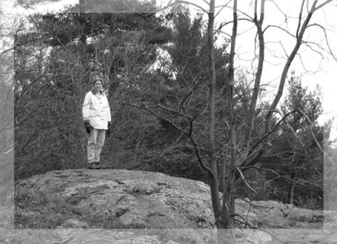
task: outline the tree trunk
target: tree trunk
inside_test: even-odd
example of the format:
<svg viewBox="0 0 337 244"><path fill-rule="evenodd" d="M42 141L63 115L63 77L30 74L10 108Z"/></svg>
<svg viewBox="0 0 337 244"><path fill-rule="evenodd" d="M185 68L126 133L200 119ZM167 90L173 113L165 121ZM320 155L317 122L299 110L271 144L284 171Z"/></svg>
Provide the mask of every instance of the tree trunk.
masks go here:
<svg viewBox="0 0 337 244"><path fill-rule="evenodd" d="M228 87L227 91L224 95L224 99L228 108L230 109L229 118L230 129L229 127L230 135L230 159L223 162L221 169L221 176L220 176L222 188L223 197L221 213L219 220L218 227L218 235L219 243L226 243L230 244L235 243L234 231L235 225L233 215L235 213L234 184L234 172L236 161L236 139L235 116L233 101L234 75L234 60L236 40L237 30L237 0L233 1L233 25L231 41L231 47L229 65L228 80L227 78L228 83L226 84Z"/></svg>
<svg viewBox="0 0 337 244"><path fill-rule="evenodd" d="M264 20L265 12L264 14L265 4L265 0L261 0L260 14L260 18L258 20L257 13L257 0L255 2L254 19L254 23L257 29L257 34L259 47L258 64L254 85L251 101L249 110L247 118L247 123L245 131L245 139L244 141L247 151L249 148L251 134L254 126L255 114L257 102L260 91L260 85L262 77L264 61L265 47L264 35L263 31L262 26Z"/></svg>
<svg viewBox="0 0 337 244"><path fill-rule="evenodd" d="M295 183L293 182L295 178L295 175L293 174L291 174L291 181L290 185L288 189L288 203L290 204L294 204L294 195L295 187Z"/></svg>
<svg viewBox="0 0 337 244"><path fill-rule="evenodd" d="M215 218L215 224L217 225L220 214L221 206L220 198L218 190L217 170L217 166L215 154L215 139L214 135L215 113L215 78L216 80L214 57L214 36L213 32L214 18L214 0L211 1L210 11L208 14L209 18L208 27L208 38L209 72L210 76L209 93L209 105L208 109L209 113L208 122L208 140L209 148L210 154L209 152L210 167L214 175L210 175L210 182L212 202L213 210Z"/></svg>
<svg viewBox="0 0 337 244"><path fill-rule="evenodd" d="M86 10L85 3L86 5L85 0L79 0L79 8L80 16L82 16L82 23L80 24L85 25L85 21L84 23L85 17L84 18ZM84 44L86 44L87 40L87 37L83 30L82 36L81 34L80 39L80 41Z"/></svg>

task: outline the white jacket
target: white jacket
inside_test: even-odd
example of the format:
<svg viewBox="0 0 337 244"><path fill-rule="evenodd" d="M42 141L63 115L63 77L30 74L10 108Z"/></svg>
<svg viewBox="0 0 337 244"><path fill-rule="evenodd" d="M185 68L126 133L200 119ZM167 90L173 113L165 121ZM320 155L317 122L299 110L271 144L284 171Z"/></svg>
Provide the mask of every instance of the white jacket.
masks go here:
<svg viewBox="0 0 337 244"><path fill-rule="evenodd" d="M84 121L85 120L89 120L91 125L92 126L96 129L108 129L108 122L111 121L111 117L110 108L107 97L104 94L99 97L95 95L94 95L91 91L86 94L84 101L82 111Z"/></svg>

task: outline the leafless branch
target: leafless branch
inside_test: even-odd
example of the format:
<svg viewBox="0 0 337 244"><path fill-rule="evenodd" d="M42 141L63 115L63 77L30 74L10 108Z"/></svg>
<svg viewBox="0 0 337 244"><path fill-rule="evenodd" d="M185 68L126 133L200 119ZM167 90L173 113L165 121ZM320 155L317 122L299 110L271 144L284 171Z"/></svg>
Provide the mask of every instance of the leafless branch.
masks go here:
<svg viewBox="0 0 337 244"><path fill-rule="evenodd" d="M283 32L284 32L290 36L295 38L297 37L284 28L280 26L274 25L268 25L263 31L263 32L267 32L265 31L270 28L275 28L281 30Z"/></svg>
<svg viewBox="0 0 337 244"><path fill-rule="evenodd" d="M332 159L327 155L322 147L321 147L319 142L318 142L316 137L311 129L310 130L310 131L315 141L315 142L319 148L320 150L324 155L325 156L333 163ZM313 123L310 119L302 110L298 110L307 120L307 122L308 120L310 124L313 125Z"/></svg>
<svg viewBox="0 0 337 244"><path fill-rule="evenodd" d="M194 148L199 163L201 167L213 177L216 178L215 174L212 169L205 164L203 159L201 155L200 154L199 148L193 137L193 133L192 135L191 131L186 131L172 122L172 121L166 118L165 118L152 110L152 109L145 105L142 106L142 107L152 114L161 119L169 123L178 130L187 135L191 142ZM193 123L193 121L190 121L190 123Z"/></svg>
<svg viewBox="0 0 337 244"><path fill-rule="evenodd" d="M185 113L186 114L183 114L177 111L167 107L160 104L158 104L151 106L147 106L147 108L151 109L155 108L159 108L158 107L162 109L171 113L176 114L182 117L186 118L190 120L193 120L193 118L189 116Z"/></svg>
<svg viewBox="0 0 337 244"><path fill-rule="evenodd" d="M157 11L158 12L164 11L164 10L169 8L175 5L180 4L188 4L193 6L201 10L205 13L206 13L210 12L208 11L199 5L193 2L183 1L180 0L176 1L172 3L171 4L171 0L166 6L162 8ZM119 1L123 2L122 0ZM204 1L204 2L208 3L205 1Z"/></svg>
<svg viewBox="0 0 337 244"><path fill-rule="evenodd" d="M257 192L249 185L249 184L246 180L242 172L239 167L234 168L239 172L242 179L249 189L255 193Z"/></svg>
<svg viewBox="0 0 337 244"><path fill-rule="evenodd" d="M313 10L317 1L317 0L313 3L311 10L308 14L306 18L300 28L300 30L296 39L296 43L291 52L284 66L279 84L279 87L276 95L270 107L270 109L267 115L266 120L267 120L265 129L267 133L270 129L271 123L271 118L273 111L275 111L276 107L278 104L282 96L285 84L286 79L290 66L298 52L299 49L302 43L303 37L306 30L308 26L312 16L314 12Z"/></svg>
<svg viewBox="0 0 337 244"><path fill-rule="evenodd" d="M310 163L312 167L316 173L317 174L322 178L323 178L323 175L315 168L311 159L310 156L309 156L304 144L300 138L298 136L294 130L289 124L286 120L287 127L291 130L291 131L299 143L301 144L302 148L304 151L306 155L307 159ZM320 147L314 134L311 135L315 138L314 139L319 147ZM312 133L311 129L310 130ZM298 112L300 112L299 110Z"/></svg>
<svg viewBox="0 0 337 244"><path fill-rule="evenodd" d="M277 179L281 179L281 178L287 182L290 183L294 184L307 186L308 185L317 186L317 184L311 182L303 179L299 180L301 181L290 179L290 178L280 174L274 170L272 169L256 167L257 166L249 166L247 167L243 167L240 169L255 169L259 171L263 171L271 173L275 175L277 177L268 180L268 181L264 183L266 183L273 180Z"/></svg>
<svg viewBox="0 0 337 244"><path fill-rule="evenodd" d="M320 28L323 31L327 47L328 47L329 54L333 57L333 58L337 63L337 59L336 54L334 54L330 44L326 28L321 25L317 23L316 23L309 25L308 28L311 27L315 26Z"/></svg>
<svg viewBox="0 0 337 244"><path fill-rule="evenodd" d="M220 10L218 10L218 13L214 15L216 16L214 17L217 17L223 9L229 6L230 2L230 0L228 3L220 6L215 7L218 8L220 8Z"/></svg>
<svg viewBox="0 0 337 244"><path fill-rule="evenodd" d="M254 146L252 146L251 150L250 150L248 155L250 155L260 143L267 143L264 140L270 136L270 135L276 131L280 125L281 123L285 121L287 117L296 112L297 111L292 111L288 113L283 116L276 124L272 130L271 130L256 142Z"/></svg>
<svg viewBox="0 0 337 244"><path fill-rule="evenodd" d="M314 11L315 11L323 7L329 3L333 1L334 0L328 0L319 5L315 7Z"/></svg>
<svg viewBox="0 0 337 244"><path fill-rule="evenodd" d="M298 23L297 29L296 32L296 38L300 37L299 36L299 32L301 27L302 17L303 12L304 4L306 0L302 0L302 2L299 14Z"/></svg>

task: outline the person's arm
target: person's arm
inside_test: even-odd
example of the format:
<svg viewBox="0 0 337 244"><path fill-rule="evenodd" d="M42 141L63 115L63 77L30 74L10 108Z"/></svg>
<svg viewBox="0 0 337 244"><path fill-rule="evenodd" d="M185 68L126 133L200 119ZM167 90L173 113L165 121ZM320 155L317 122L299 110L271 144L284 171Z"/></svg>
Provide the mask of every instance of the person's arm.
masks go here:
<svg viewBox="0 0 337 244"><path fill-rule="evenodd" d="M88 92L85 97L82 109L83 120L86 121L90 121L90 110L91 96L90 92Z"/></svg>
<svg viewBox="0 0 337 244"><path fill-rule="evenodd" d="M109 136L112 129L111 126L112 128L111 117L111 112L109 103L107 97L106 98L107 105L106 109L106 113L108 124L107 136L108 134Z"/></svg>
<svg viewBox="0 0 337 244"><path fill-rule="evenodd" d="M90 114L91 98L91 94L90 92L86 94L83 105L82 110L83 117L84 123L85 128L87 133L89 134L93 128L90 123Z"/></svg>
<svg viewBox="0 0 337 244"><path fill-rule="evenodd" d="M111 122L111 112L108 100L107 101L107 105L108 103L107 108L107 114L108 122Z"/></svg>

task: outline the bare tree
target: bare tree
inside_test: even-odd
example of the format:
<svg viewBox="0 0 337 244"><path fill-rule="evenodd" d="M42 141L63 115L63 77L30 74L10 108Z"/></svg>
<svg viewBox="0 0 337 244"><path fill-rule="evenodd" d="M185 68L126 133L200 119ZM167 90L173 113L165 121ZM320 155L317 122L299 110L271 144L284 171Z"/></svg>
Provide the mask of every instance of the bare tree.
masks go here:
<svg viewBox="0 0 337 244"><path fill-rule="evenodd" d="M309 40L305 40L305 34L309 27L318 26L324 30L322 25L310 23L313 15L318 11L328 6L333 0L321 1L311 1L303 0L298 10L297 27L294 34L287 30L281 30L286 32L295 39L295 44L290 53L286 58L280 78L278 82L278 90L272 102L264 119L264 134L257 142L252 136L252 132L256 129L254 126L254 120L256 116L257 110L258 99L261 92L262 78L264 71L266 43L265 38L265 34L269 29L275 27L270 25L265 26L266 0L257 0L253 1L254 11L252 17L238 9L236 0L225 3L222 8L232 8L233 20L225 25L232 24L232 33L230 33L231 47L226 88L222 98L226 100L226 106L231 110L228 118L230 131L229 156L230 160L223 161L220 172L223 186L223 200L221 204L219 196L217 191L219 183L217 173L218 171L215 157L214 116L215 94L214 88L215 84L213 46L214 48L213 35L215 28L214 20L216 7L214 0L208 2L208 10L199 5L185 1L177 1L171 4L183 3L191 5L207 12L208 16L208 37L209 67L210 79L209 83L208 108L209 116L208 121L209 145L209 159L208 166L200 159L199 161L203 167L209 173L211 180L212 203L215 216L215 221L218 228L228 228L233 227L235 217L234 210L234 181L241 178L243 173L251 166L255 165L263 155L266 147L272 139L277 126L284 121L289 114L279 120L276 124L271 123L275 117L273 115L278 112L277 106L280 102L284 89L290 67L298 53L299 50L304 44L308 46ZM244 137L240 139L240 146L236 133L235 122L236 116L233 103L233 93L235 66L235 59L237 32L237 27L240 21L248 21L254 24L256 30L258 54L258 58L250 104L245 127ZM238 18L239 12L245 18ZM327 51L332 51L328 47Z"/></svg>

